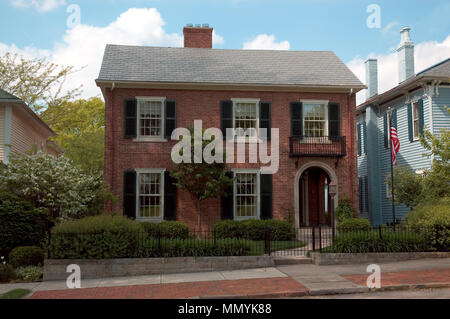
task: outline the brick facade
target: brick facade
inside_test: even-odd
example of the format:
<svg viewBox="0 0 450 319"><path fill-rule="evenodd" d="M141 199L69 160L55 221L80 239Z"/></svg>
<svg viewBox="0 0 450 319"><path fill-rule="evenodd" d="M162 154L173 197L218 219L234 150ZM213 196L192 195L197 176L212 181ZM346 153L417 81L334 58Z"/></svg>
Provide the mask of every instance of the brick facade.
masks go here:
<svg viewBox="0 0 450 319"><path fill-rule="evenodd" d="M220 101L235 98L257 98L271 103L271 127L280 129L280 160L278 173L273 176L273 219L287 219L289 214L294 215L294 184L296 173L301 166L311 161L319 161L334 169L339 182L338 189L339 198L347 197L352 199L355 209L358 205L358 182L357 177L355 125L355 94L341 93L260 92L195 90L167 89L132 89L116 88L111 91L108 87L104 92L106 107L105 179L119 199L112 211L122 212L123 186L123 172L137 168L165 168L170 171L172 164L170 153L175 141L163 142L137 142L124 138L124 100L138 96L161 96L177 102L177 127L191 127L196 119L203 119L203 128L214 127L220 128ZM347 138L347 155L338 159L331 157L301 157L296 165L296 158L289 158L289 138L291 134L290 103L302 99L327 100L340 104L341 135ZM184 222L193 230L196 223L196 205L190 194L185 191L178 190L177 199L177 220ZM211 223L220 219L221 213L220 198L204 201L202 205L202 229L207 230ZM228 168L260 168L258 164L231 164Z"/></svg>

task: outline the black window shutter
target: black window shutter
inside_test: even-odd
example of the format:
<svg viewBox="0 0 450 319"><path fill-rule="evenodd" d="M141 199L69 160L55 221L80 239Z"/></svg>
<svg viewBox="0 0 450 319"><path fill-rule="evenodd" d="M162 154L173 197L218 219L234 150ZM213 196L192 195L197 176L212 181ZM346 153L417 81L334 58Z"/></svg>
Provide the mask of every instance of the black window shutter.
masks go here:
<svg viewBox="0 0 450 319"><path fill-rule="evenodd" d="M273 181L273 174L260 174L260 197L261 195L260 204L260 219L266 220L267 219L272 219L272 197L273 189L272 185Z"/></svg>
<svg viewBox="0 0 450 319"><path fill-rule="evenodd" d="M358 144L358 155L359 157L362 153L361 146L362 148L361 137L361 124L357 124L357 128Z"/></svg>
<svg viewBox="0 0 450 319"><path fill-rule="evenodd" d="M124 171L124 182L123 189L124 193L123 198L123 215L129 218L134 219L136 218L136 171Z"/></svg>
<svg viewBox="0 0 450 319"><path fill-rule="evenodd" d="M328 108L328 118L329 138L332 139L340 136L340 104L338 103L329 103Z"/></svg>
<svg viewBox="0 0 450 319"><path fill-rule="evenodd" d="M359 211L362 212L363 212L363 206L364 208L363 201L363 178L361 177L359 177L359 185L358 183L359 189Z"/></svg>
<svg viewBox="0 0 450 319"><path fill-rule="evenodd" d="M265 128L267 133L266 134L266 140L271 140L271 103L267 102L261 102L260 105L260 118L259 127L261 128Z"/></svg>
<svg viewBox="0 0 450 319"><path fill-rule="evenodd" d="M395 108L392 112L392 118L394 125L394 126L397 130L397 111Z"/></svg>
<svg viewBox="0 0 450 319"><path fill-rule="evenodd" d="M174 101L166 101L165 106L165 133L164 135L166 139L170 139L173 131L175 130L177 124L176 121L176 102Z"/></svg>
<svg viewBox="0 0 450 319"><path fill-rule="evenodd" d="M385 148L389 148L388 134L387 130L388 131L387 114L386 112L383 117L383 123L384 141L384 146Z"/></svg>
<svg viewBox="0 0 450 319"><path fill-rule="evenodd" d="M419 133L422 134L423 134L424 126L424 115L423 100L419 98L418 103L419 127Z"/></svg>
<svg viewBox="0 0 450 319"><path fill-rule="evenodd" d="M220 104L221 127L221 128L224 139L226 138L226 129L229 128L233 128L233 102L230 100L226 101L221 101Z"/></svg>
<svg viewBox="0 0 450 319"><path fill-rule="evenodd" d="M135 99L125 99L124 104L124 134L126 139L131 139L136 138L137 134L137 100Z"/></svg>
<svg viewBox="0 0 450 319"><path fill-rule="evenodd" d="M294 137L301 137L303 134L303 120L302 116L303 106L301 102L291 102L291 136Z"/></svg>
<svg viewBox="0 0 450 319"><path fill-rule="evenodd" d="M364 178L364 210L365 212L369 212L369 200L368 183L368 178L366 175Z"/></svg>
<svg viewBox="0 0 450 319"><path fill-rule="evenodd" d="M364 150L364 154L367 154L367 126L366 122L363 122L363 142Z"/></svg>
<svg viewBox="0 0 450 319"><path fill-rule="evenodd" d="M166 171L164 174L164 220L176 220L176 197L177 193L176 180L170 176L170 172Z"/></svg>
<svg viewBox="0 0 450 319"><path fill-rule="evenodd" d="M230 220L234 219L234 185L231 185L228 189L224 190L227 195L223 195L221 198L221 218L224 220ZM226 172L226 176L232 179L233 177L233 172Z"/></svg>
<svg viewBox="0 0 450 319"><path fill-rule="evenodd" d="M408 103L407 108L408 126L408 131L409 141L412 142L414 141L413 130L412 110L412 105Z"/></svg>

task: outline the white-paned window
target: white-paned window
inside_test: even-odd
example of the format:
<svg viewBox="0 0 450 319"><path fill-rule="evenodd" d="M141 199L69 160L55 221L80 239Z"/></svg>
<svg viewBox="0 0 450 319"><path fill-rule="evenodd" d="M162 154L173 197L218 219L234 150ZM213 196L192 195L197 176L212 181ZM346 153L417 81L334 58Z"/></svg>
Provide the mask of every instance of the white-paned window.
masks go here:
<svg viewBox="0 0 450 319"><path fill-rule="evenodd" d="M328 101L304 101L303 104L303 135L306 137L321 137L328 136Z"/></svg>
<svg viewBox="0 0 450 319"><path fill-rule="evenodd" d="M414 102L413 104L412 102L412 115L413 131L413 135L414 139L418 139L419 137L419 107L418 102Z"/></svg>
<svg viewBox="0 0 450 319"><path fill-rule="evenodd" d="M140 98L137 98L138 126L138 136L142 138L163 138L164 134L164 110L165 98L157 97L144 97Z"/></svg>
<svg viewBox="0 0 450 319"><path fill-rule="evenodd" d="M164 169L137 169L137 188L138 192L137 197L137 214L136 218L142 220L148 219L149 220L163 220L164 173Z"/></svg>
<svg viewBox="0 0 450 319"><path fill-rule="evenodd" d="M233 99L233 120L234 124L235 136L240 137L258 137L259 119L259 100L249 99Z"/></svg>
<svg viewBox="0 0 450 319"><path fill-rule="evenodd" d="M259 217L259 172L253 171L235 171L234 192L235 219L254 219Z"/></svg>

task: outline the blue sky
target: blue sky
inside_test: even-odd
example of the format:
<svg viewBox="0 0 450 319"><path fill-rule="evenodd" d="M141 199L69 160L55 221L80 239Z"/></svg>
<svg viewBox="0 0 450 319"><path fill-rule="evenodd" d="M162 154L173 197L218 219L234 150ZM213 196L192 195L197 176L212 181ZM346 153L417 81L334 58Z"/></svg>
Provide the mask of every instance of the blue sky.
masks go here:
<svg viewBox="0 0 450 319"><path fill-rule="evenodd" d="M182 28L187 23L200 24L209 23L223 40L216 41L214 48L237 49L243 48L246 41L248 47L299 50L332 50L357 73L361 73L360 62L370 55L385 58L391 56L399 42L399 30L406 25L412 27L411 36L416 45L422 43L444 44L450 33L450 2L446 0L425 1L421 0L370 1L358 0L258 0L94 0L5 0L0 2L0 52L14 51L32 56L45 55L59 63L83 65L92 68L89 74L95 78L99 61L98 57L80 58L85 52L76 52L82 45L105 46L100 42L101 34L112 32L110 26L122 15L128 11L119 28L123 32L122 36L105 35L105 41L110 42L145 45L162 45L175 46L181 44ZM65 11L70 4L79 4L84 32L68 29L66 22L70 14ZM381 28L368 28L366 21L370 14L365 11L370 4L376 4L380 7ZM415 67L426 66L450 55L444 45L446 52L417 63ZM154 11L128 12L131 8L155 8ZM85 77L86 87L92 86L91 79ZM100 56L102 50L90 50ZM137 21L141 20L157 20L157 22ZM427 55L434 48L427 48ZM89 94L95 93L91 87ZM79 39L85 37L86 43Z"/></svg>

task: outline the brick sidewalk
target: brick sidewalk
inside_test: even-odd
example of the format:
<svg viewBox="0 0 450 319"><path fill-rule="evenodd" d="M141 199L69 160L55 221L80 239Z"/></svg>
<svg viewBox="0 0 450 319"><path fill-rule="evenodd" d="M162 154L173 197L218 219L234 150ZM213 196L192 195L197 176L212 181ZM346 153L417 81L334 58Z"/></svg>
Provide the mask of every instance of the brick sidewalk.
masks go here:
<svg viewBox="0 0 450 319"><path fill-rule="evenodd" d="M416 285L434 283L450 283L450 269L436 269L413 271L391 272L384 273L383 271L381 274L381 286L383 287L387 286L402 285ZM368 274L359 275L342 275L340 276L358 285L365 286Z"/></svg>
<svg viewBox="0 0 450 319"><path fill-rule="evenodd" d="M127 286L77 289L44 291L39 291L33 294L30 299L184 299L199 296L210 296L245 295L251 297L266 294L266 297L270 297L270 294L289 296L309 292L306 288L296 281L290 278L262 278L260 279L252 279L213 281L184 283L162 284Z"/></svg>

